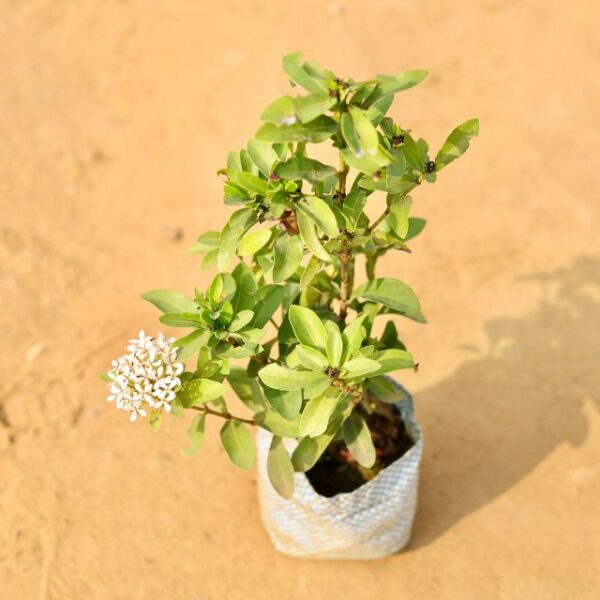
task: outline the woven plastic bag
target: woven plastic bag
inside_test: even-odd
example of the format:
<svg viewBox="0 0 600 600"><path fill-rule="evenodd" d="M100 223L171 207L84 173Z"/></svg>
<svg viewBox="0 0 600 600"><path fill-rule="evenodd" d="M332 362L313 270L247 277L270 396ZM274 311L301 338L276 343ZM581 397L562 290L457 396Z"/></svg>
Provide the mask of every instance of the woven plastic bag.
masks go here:
<svg viewBox="0 0 600 600"><path fill-rule="evenodd" d="M350 493L341 493L329 498L317 493L304 473L295 473L295 492L290 500L282 499L270 484L267 472L267 460L273 434L259 428L257 438L258 458L257 462L259 498L262 520L275 548L282 553L296 557L327 559L375 559L392 554L402 549L409 541L417 503L418 478L423 446L422 432L414 419L412 397L395 381L399 399L396 404L414 444L406 453L372 479Z"/></svg>

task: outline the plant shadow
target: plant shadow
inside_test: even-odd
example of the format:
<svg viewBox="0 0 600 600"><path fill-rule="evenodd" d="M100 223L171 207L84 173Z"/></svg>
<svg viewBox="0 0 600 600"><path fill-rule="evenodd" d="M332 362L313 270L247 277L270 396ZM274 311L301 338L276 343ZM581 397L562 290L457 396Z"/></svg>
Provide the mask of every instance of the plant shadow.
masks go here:
<svg viewBox="0 0 600 600"><path fill-rule="evenodd" d="M589 428L583 405L589 402L597 411L600 407L600 371L597 367L597 353L600 348L600 259L582 256L569 267L547 274L526 277L543 286L543 302L529 318L497 319L486 324L489 347L485 354L464 364L447 380L417 395L416 406L425 431L425 446L418 511L410 550L429 544L465 516L475 511L506 491L531 472L547 455L564 442L578 447L586 438Z"/></svg>

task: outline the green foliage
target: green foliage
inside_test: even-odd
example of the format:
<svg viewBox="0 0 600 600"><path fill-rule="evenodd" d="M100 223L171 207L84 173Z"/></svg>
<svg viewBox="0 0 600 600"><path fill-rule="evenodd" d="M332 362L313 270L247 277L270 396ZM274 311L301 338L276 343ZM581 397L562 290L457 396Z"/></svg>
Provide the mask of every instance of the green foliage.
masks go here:
<svg viewBox="0 0 600 600"><path fill-rule="evenodd" d="M399 280L390 278L382 278L365 282L354 291L352 297L359 298L379 303L383 306L382 312L392 312L403 315L409 318L420 322L424 322L424 318L421 313L419 300L413 290L405 283Z"/></svg>
<svg viewBox="0 0 600 600"><path fill-rule="evenodd" d="M224 392L224 387L222 383L208 379L192 379L184 383L177 395L179 400L184 408L188 408L209 402L221 397Z"/></svg>
<svg viewBox="0 0 600 600"><path fill-rule="evenodd" d="M182 451L182 455L187 457L191 456L200 450L204 442L205 436L205 422L206 416L203 414L198 414L191 422L187 432L190 442L189 447Z"/></svg>
<svg viewBox="0 0 600 600"><path fill-rule="evenodd" d="M267 462L267 470L269 478L273 486L282 497L288 499L292 497L294 489L294 469L291 460L280 436L275 435L272 440Z"/></svg>
<svg viewBox="0 0 600 600"><path fill-rule="evenodd" d="M238 419L232 418L226 421L221 430L220 435L223 447L234 465L244 470L250 470L254 466L255 456L255 449L252 437L246 425Z"/></svg>
<svg viewBox="0 0 600 600"><path fill-rule="evenodd" d="M355 410L344 422L342 428L344 441L356 461L364 467L369 468L373 466L376 458L376 454L372 439L371 434L365 421Z"/></svg>
<svg viewBox="0 0 600 600"><path fill-rule="evenodd" d="M142 295L142 298L153 304L164 313L183 313L195 311L195 305L193 301L187 298L182 294L165 290L152 290Z"/></svg>
<svg viewBox="0 0 600 600"><path fill-rule="evenodd" d="M283 57L283 68L294 90L270 103L261 115L263 123L242 150L230 152L222 170L225 205L237 207L221 230L202 233L189 251L204 254L202 266L220 271L205 291L195 290L193 296L157 289L142 296L161 311L161 323L189 330L175 342L179 360L196 359L192 368L184 373L172 409L177 416L189 408L200 412L187 430L191 445L184 453L189 456L203 445L206 416L224 419L221 442L235 466L249 470L254 463L254 447L247 423L263 427L274 434L266 468L273 486L286 499L293 495L295 471L309 470L333 440L343 440L357 463L369 469L375 461L375 449L364 415L368 413L367 390L382 402L398 402L398 392L383 375L397 370L413 368L416 363L399 337L395 322L388 320L379 338L373 337L373 325L380 315L394 315L425 323L418 297L408 284L398 279L377 277L377 261L390 250L411 251L412 241L424 230L425 220L410 214L416 203L411 194L419 185L436 182L436 174L466 151L480 124L473 118L455 128L432 160L427 142L387 115L396 94L417 85L426 77L427 71L412 70L362 81L339 77L297 52ZM310 144L328 141L337 149L339 165L327 165L309 154ZM232 416L226 403L225 379L251 415L245 418ZM385 194L385 211L373 220L365 212L373 194ZM290 458L282 438L294 438L299 441ZM362 256L367 269L361 283L357 259ZM160 426L161 411L150 416L152 428Z"/></svg>
<svg viewBox="0 0 600 600"><path fill-rule="evenodd" d="M435 162L438 171L451 162L462 155L468 149L471 138L478 135L479 131L479 121L476 119L470 119L453 130L436 156Z"/></svg>

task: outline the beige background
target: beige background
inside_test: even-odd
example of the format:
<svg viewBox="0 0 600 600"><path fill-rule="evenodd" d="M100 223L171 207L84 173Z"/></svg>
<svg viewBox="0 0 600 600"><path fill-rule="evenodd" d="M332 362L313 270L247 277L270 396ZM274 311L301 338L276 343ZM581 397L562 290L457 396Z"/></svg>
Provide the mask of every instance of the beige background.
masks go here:
<svg viewBox="0 0 600 600"><path fill-rule="evenodd" d="M599 438L600 261L598 193L600 12L598 2L538 0L311 2L1 0L0 5L0 334L0 599L58 599L464 599L590 599L600 597ZM176 423L168 435L151 433L143 424L131 425L107 403L99 375L138 328L157 331L156 312L137 297L148 288L165 287L187 291L210 280L185 249L201 231L222 225L227 217L216 169L257 129L260 109L288 89L279 58L297 48L342 74L363 77L423 66L433 73L423 85L398 97L392 114L438 147L452 127L473 115L481 118L481 133L466 157L441 174L438 184L415 192L415 213L430 220L427 231L413 244L414 254L387 257L380 272L406 279L420 294L429 325L403 324L403 331L422 366L419 375L403 374L402 381L413 389L426 440L418 515L411 547L403 554L372 563L305 562L276 555L259 523L254 476L230 468L213 427L205 450L192 460L179 457L186 427Z"/></svg>

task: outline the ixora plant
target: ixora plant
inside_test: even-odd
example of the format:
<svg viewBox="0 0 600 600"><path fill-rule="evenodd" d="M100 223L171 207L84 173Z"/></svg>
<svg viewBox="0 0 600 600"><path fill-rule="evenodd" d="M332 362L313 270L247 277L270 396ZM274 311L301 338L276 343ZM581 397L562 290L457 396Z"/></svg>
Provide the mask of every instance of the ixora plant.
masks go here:
<svg viewBox="0 0 600 600"><path fill-rule="evenodd" d="M421 82L427 73L419 69L359 82L338 76L314 62L303 62L299 52L284 56L283 67L292 84L303 93L280 97L262 112L263 125L243 150L229 153L224 175L224 204L238 206L221 231L201 234L192 250L206 254L202 266L219 270L206 291L195 289L192 297L174 291L154 290L142 296L163 312L159 319L164 325L192 330L179 339L139 335L107 373L112 400L134 420L144 416L154 430L159 428L166 412L178 417L194 412L188 431L191 446L183 452L189 456L203 445L206 419L222 420L221 442L232 463L245 470L255 465L256 447L249 428L258 427L259 486L264 520L275 544L282 551L301 556L376 557L397 550L407 542L414 513L418 466L422 443L408 394L385 374L418 366L400 338L391 314L425 323L417 296L405 281L376 275L377 261L391 249L409 253L410 241L424 229L425 220L411 216L411 192L421 184L434 182L439 172L468 149L470 139L478 133L478 120L469 120L455 128L433 159L426 142L386 115L395 94ZM311 157L310 145L330 142L340 163L335 167ZM225 400L227 382L251 412L250 417L233 415ZM365 283L358 283L357 260L361 256L366 272ZM379 214L371 218L377 207L377 192L383 192Z"/></svg>

